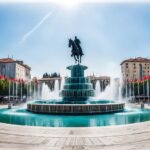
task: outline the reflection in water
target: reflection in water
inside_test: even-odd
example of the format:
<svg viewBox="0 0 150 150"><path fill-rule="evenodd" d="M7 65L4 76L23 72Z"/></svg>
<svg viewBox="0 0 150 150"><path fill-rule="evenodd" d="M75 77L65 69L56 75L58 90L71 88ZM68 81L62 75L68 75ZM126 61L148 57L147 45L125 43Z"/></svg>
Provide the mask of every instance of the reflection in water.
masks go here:
<svg viewBox="0 0 150 150"><path fill-rule="evenodd" d="M73 115L75 116L67 115L56 115L40 114L36 114L26 111L26 109L10 109L12 110L5 109L1 109L0 112L0 122L8 123L13 124L23 125L36 126L40 126L63 127L80 127L99 126L108 126L113 125L128 124L133 123L146 121L150 120L150 111L148 110L143 110L143 111L136 109L131 110L127 110L124 112L117 113L111 114L91 115Z"/></svg>
<svg viewBox="0 0 150 150"><path fill-rule="evenodd" d="M90 119L90 123L89 126L92 126L90 127L95 126L96 126L96 120L94 119Z"/></svg>

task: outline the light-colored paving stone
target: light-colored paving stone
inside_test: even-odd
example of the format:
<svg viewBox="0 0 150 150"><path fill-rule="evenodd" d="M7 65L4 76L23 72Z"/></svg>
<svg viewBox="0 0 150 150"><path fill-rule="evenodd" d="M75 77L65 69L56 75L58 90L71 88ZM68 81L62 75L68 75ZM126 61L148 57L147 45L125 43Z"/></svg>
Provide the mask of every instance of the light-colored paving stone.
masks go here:
<svg viewBox="0 0 150 150"><path fill-rule="evenodd" d="M62 128L40 127L34 127L24 126L12 125L0 123L0 150L102 150L100 149L107 150L150 150L150 120L148 122L117 126L99 127L76 128Z"/></svg>

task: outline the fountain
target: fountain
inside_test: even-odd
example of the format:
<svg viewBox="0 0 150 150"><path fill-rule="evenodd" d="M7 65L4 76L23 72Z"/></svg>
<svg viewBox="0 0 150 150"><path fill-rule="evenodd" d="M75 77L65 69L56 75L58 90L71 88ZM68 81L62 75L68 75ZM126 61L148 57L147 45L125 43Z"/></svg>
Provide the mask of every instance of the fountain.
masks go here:
<svg viewBox="0 0 150 150"><path fill-rule="evenodd" d="M23 106L16 107L12 107L11 103L9 103L9 109L0 109L0 122L19 125L32 126L57 127L82 127L101 126L105 126L126 124L137 123L146 121L150 121L150 110L145 109L142 104L142 108L132 108L128 106L125 107L125 105L121 98L121 89L122 85L118 79L113 80L111 79L110 85L106 87L105 91L100 90L99 83L97 83L96 90L94 90L91 83L90 78L86 77L84 73L88 67L81 64L81 52L78 56L76 52L77 48L72 50L72 55L75 59L76 63L66 68L71 72L70 76L61 81L61 85L58 86L58 81L55 82L55 87L54 91L50 91L47 85L43 84L42 91L38 90L34 83L28 82L28 94L30 98L34 95L34 96L39 95L38 92L42 93L42 99L37 98L27 104L27 108ZM125 93L126 99L129 96L138 94L143 93L139 90L143 87L138 84L138 86L134 86L138 89L133 92L132 90L134 85L130 84L130 91L127 83L124 88L126 89ZM145 85L145 92L149 97L149 86L147 83L147 91ZM10 99L10 81L9 83L9 101ZM22 89L18 90L20 91L16 91L16 95L18 95ZM78 48L81 50L78 44ZM16 86L20 86L19 84Z"/></svg>
<svg viewBox="0 0 150 150"><path fill-rule="evenodd" d="M95 92L93 88L89 77L85 77L84 72L88 67L83 65L81 65L81 57L82 55L77 55L76 57L76 52L71 55L75 57L75 61L78 61L78 64L72 65L67 67L67 68L71 73L70 77L66 78L65 81L62 91L61 90L60 95L62 98L59 102L57 99L53 100L47 100L35 101L27 104L27 110L33 112L39 113L60 114L91 114L108 113L119 112L124 110L124 106L125 106L124 102L118 102L106 100L104 101L98 100L94 100ZM58 95L58 86L56 86L54 91L55 95ZM70 40L69 44L74 48L72 42L75 42ZM77 49L73 49L72 52L73 52ZM83 54L83 52L79 53ZM81 51L81 46L80 49Z"/></svg>

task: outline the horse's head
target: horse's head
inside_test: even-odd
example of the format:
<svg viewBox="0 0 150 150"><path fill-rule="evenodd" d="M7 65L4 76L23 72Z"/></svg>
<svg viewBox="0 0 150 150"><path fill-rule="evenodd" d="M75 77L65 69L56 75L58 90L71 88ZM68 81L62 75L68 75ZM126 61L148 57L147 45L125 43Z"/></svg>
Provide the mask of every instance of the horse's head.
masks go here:
<svg viewBox="0 0 150 150"><path fill-rule="evenodd" d="M69 45L67 46L71 47L72 43L72 41L73 40L69 39Z"/></svg>

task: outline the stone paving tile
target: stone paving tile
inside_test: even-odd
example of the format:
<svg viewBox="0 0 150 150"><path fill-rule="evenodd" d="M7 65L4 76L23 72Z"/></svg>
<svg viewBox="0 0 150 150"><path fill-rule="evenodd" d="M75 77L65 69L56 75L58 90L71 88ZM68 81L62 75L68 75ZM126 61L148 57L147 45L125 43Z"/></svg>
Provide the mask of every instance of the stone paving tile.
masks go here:
<svg viewBox="0 0 150 150"><path fill-rule="evenodd" d="M68 137L69 138L65 138L65 143L64 144L65 146L69 146L71 141L71 140L75 142L76 138L72 138Z"/></svg>
<svg viewBox="0 0 150 150"><path fill-rule="evenodd" d="M56 142L55 146L58 147L62 147L64 144L66 140L65 138L58 138L60 139Z"/></svg>
<svg viewBox="0 0 150 150"><path fill-rule="evenodd" d="M90 138L84 138L84 145L90 146L93 145L92 140L91 142Z"/></svg>
<svg viewBox="0 0 150 150"><path fill-rule="evenodd" d="M77 137L75 141L75 144L73 145L79 146L83 146L84 145L83 141L84 143L83 138Z"/></svg>
<svg viewBox="0 0 150 150"><path fill-rule="evenodd" d="M143 123L119 126L102 127L86 128L53 128L33 127L19 126L15 125L1 124L0 122L0 138L0 150L28 150L65 150L109 150L150 150L150 121Z"/></svg>
<svg viewBox="0 0 150 150"><path fill-rule="evenodd" d="M70 140L69 145L73 145L74 146L76 142L76 137L71 137Z"/></svg>
<svg viewBox="0 0 150 150"><path fill-rule="evenodd" d="M89 138L93 145L105 145L101 142L103 141L96 137L94 138Z"/></svg>
<svg viewBox="0 0 150 150"><path fill-rule="evenodd" d="M53 138L49 139L50 140L46 143L46 147L55 147L56 143L58 142L59 138Z"/></svg>

